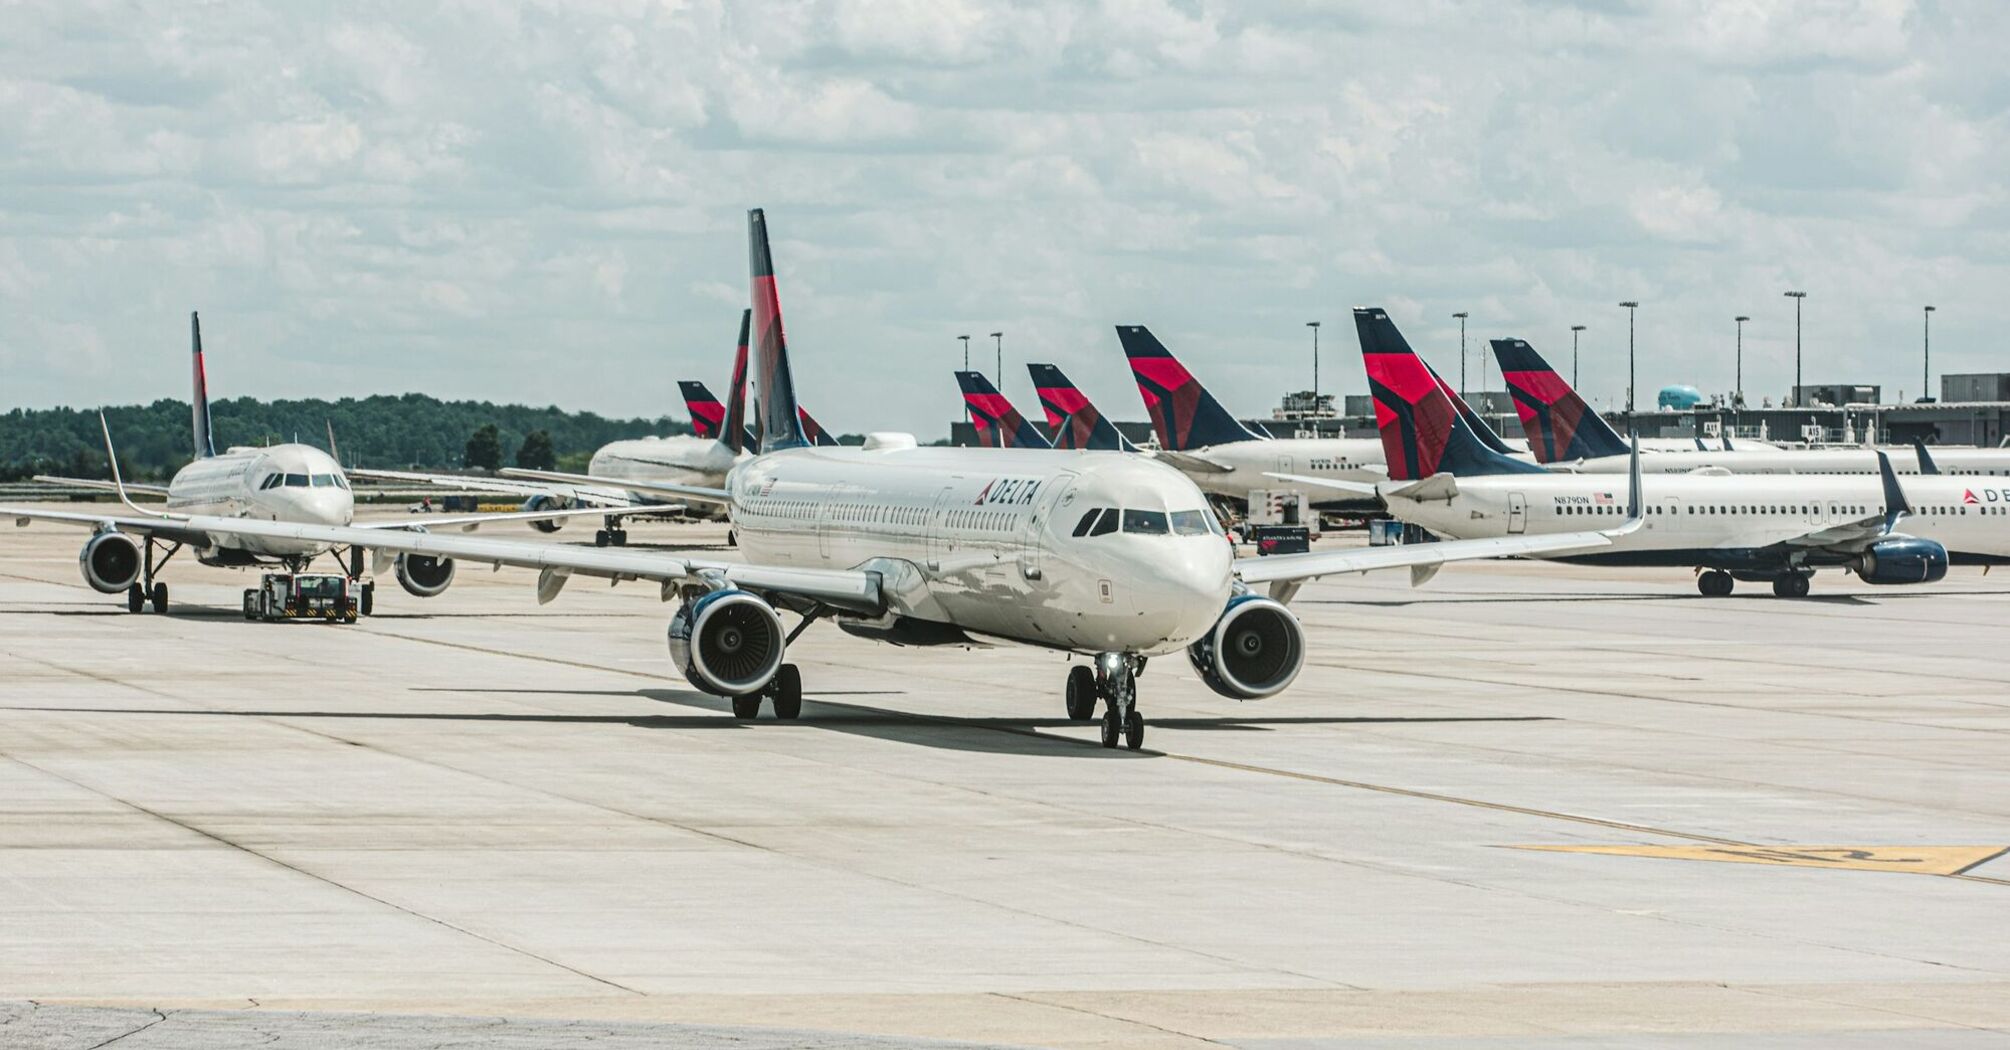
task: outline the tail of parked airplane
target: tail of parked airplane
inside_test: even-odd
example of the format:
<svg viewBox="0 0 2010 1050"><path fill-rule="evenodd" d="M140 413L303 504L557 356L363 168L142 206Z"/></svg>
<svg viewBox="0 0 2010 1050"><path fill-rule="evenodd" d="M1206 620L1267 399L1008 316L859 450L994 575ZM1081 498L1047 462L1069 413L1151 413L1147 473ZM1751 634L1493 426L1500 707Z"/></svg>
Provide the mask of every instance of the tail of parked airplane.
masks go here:
<svg viewBox="0 0 2010 1050"><path fill-rule="evenodd" d="M194 454L197 459L212 457L216 454L212 430L209 401L207 391L205 362L200 333L198 313L191 312L191 327L193 374L192 407L192 425Z"/></svg>
<svg viewBox="0 0 2010 1050"><path fill-rule="evenodd" d="M752 330L756 369L755 379L762 453L810 445L802 425L788 359L777 285L763 209L749 211L750 272L752 297Z"/></svg>
<svg viewBox="0 0 2010 1050"><path fill-rule="evenodd" d="M1541 468L1490 449L1469 427L1434 374L1414 352L1384 311L1377 308L1358 308L1353 312L1391 480L1420 480L1441 472L1465 476L1517 473L1543 473Z"/></svg>
<svg viewBox="0 0 2010 1050"><path fill-rule="evenodd" d="M797 415L805 437L809 444L818 447L836 446L842 444L831 435L802 407L798 406Z"/></svg>
<svg viewBox="0 0 2010 1050"><path fill-rule="evenodd" d="M1490 341L1534 455L1541 464L1626 455L1630 447L1527 342L1517 339L1499 339Z"/></svg>
<svg viewBox="0 0 2010 1050"><path fill-rule="evenodd" d="M1054 433L1053 447L1068 449L1134 451L1135 447L1116 428L1057 367L1049 364L1028 364L1029 370L1049 426Z"/></svg>
<svg viewBox="0 0 2010 1050"><path fill-rule="evenodd" d="M722 438L735 454L745 450L758 450L759 442L748 422L746 407L747 372L752 311L748 309L743 312L727 398Z"/></svg>
<svg viewBox="0 0 2010 1050"><path fill-rule="evenodd" d="M971 371L956 371L956 376L980 445L987 447L1052 448L1051 444L1036 430L982 373Z"/></svg>
<svg viewBox="0 0 2010 1050"><path fill-rule="evenodd" d="M1117 326L1117 330L1162 448L1174 451L1186 451L1208 446L1263 439L1229 414L1144 326Z"/></svg>
<svg viewBox="0 0 2010 1050"><path fill-rule="evenodd" d="M702 438L723 440L726 434L725 423L727 407L714 396L703 382L694 380L683 380L678 383L689 413L694 434Z"/></svg>
<svg viewBox="0 0 2010 1050"><path fill-rule="evenodd" d="M1516 453L1505 442L1438 373L1425 362L1426 368L1467 426L1486 447L1500 454L1512 456Z"/></svg>

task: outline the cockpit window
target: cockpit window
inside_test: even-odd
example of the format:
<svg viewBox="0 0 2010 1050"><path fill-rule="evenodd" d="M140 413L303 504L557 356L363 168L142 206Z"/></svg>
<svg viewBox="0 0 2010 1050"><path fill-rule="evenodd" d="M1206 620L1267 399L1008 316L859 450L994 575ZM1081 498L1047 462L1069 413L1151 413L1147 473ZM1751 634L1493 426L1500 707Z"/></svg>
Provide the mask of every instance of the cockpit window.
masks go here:
<svg viewBox="0 0 2010 1050"><path fill-rule="evenodd" d="M1093 523L1102 512L1103 508L1092 508L1084 514L1071 534L1076 537L1081 537L1087 535Z"/></svg>
<svg viewBox="0 0 2010 1050"><path fill-rule="evenodd" d="M312 474L311 479L312 487L336 487L336 475L332 474Z"/></svg>
<svg viewBox="0 0 2010 1050"><path fill-rule="evenodd" d="M1122 512L1122 528L1124 532L1148 535L1164 535L1169 533L1167 515L1162 511L1127 509Z"/></svg>
<svg viewBox="0 0 2010 1050"><path fill-rule="evenodd" d="M273 473L267 475L258 487L261 491L276 487L282 483L284 479L283 475L278 473Z"/></svg>
<svg viewBox="0 0 2010 1050"><path fill-rule="evenodd" d="M1111 508L1102 511L1099 518L1090 528L1089 535L1093 537L1105 535L1116 531L1119 523L1119 513Z"/></svg>
<svg viewBox="0 0 2010 1050"><path fill-rule="evenodd" d="M309 476L305 474L296 474L290 473L285 475L285 487L309 487Z"/></svg>
<svg viewBox="0 0 2010 1050"><path fill-rule="evenodd" d="M1174 534L1184 536L1205 535L1211 532L1212 517L1208 512L1201 510L1172 511L1171 523Z"/></svg>

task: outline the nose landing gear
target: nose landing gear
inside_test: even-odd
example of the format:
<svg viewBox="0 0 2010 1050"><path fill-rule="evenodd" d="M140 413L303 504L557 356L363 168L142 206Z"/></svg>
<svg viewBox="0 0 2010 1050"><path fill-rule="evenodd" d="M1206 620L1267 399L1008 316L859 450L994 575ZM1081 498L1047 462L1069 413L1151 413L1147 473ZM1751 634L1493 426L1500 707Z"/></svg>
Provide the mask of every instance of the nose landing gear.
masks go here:
<svg viewBox="0 0 2010 1050"><path fill-rule="evenodd" d="M1100 696L1105 701L1105 711L1101 723L1100 741L1105 748L1116 748L1120 739L1129 750L1135 751L1141 748L1144 736L1145 722L1136 709L1136 673L1142 662L1124 653L1104 653L1097 656L1094 671L1087 675L1077 675L1089 669L1079 667L1072 669L1069 678L1069 707L1071 717L1084 718L1093 711L1094 696ZM1088 678L1096 691L1087 700L1087 710L1077 707L1078 682Z"/></svg>

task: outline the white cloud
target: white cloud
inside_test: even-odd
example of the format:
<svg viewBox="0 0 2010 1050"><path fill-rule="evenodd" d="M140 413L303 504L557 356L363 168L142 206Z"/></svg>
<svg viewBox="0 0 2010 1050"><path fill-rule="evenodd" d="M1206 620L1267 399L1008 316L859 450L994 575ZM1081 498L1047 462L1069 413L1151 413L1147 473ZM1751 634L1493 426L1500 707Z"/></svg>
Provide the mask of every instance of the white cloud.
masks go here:
<svg viewBox="0 0 2010 1050"><path fill-rule="evenodd" d="M1642 382L1723 387L1725 319L1749 312L1747 387L1782 389L1790 370L1784 286L1809 288L1809 339L1830 374L1903 385L1920 302L1936 301L1936 359L1954 370L1998 367L1983 315L2010 274L2010 85L1995 50L2010 34L2010 7L1872 0L1647 0L1621 5L1431 1L1343 10L1199 0L997 5L964 0L448 4L422 20L396 5L364 2L313 13L238 2L165 8L82 1L16 5L0 50L0 298L17 322L0 328L9 402L82 403L180 394L171 361L187 309L202 308L221 377L263 396L414 389L654 415L672 408L679 376L721 381L745 285L744 209L768 206L804 388L832 426L940 431L959 406L946 372L961 333L1006 330L1008 361L1055 360L1119 416L1139 414L1110 325L1151 322L1232 405L1259 412L1304 371L1304 320L1327 320L1327 374L1357 392L1344 309L1368 301L1390 306L1425 353L1456 366L1454 309L1473 312L1472 342L1512 333L1552 347L1585 322L1585 383L1608 396L1624 382L1619 298L1641 298Z"/></svg>

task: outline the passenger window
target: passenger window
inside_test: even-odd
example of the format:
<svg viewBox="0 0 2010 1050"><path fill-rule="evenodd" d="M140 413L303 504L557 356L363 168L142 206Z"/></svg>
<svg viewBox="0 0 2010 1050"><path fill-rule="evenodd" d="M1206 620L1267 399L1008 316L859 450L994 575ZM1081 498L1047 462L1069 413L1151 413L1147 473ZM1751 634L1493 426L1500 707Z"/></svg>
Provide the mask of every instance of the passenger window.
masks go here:
<svg viewBox="0 0 2010 1050"><path fill-rule="evenodd" d="M1112 509L1107 509L1100 512L1100 517L1090 529L1089 535L1093 537L1105 535L1116 531L1119 519L1118 512Z"/></svg>
<svg viewBox="0 0 2010 1050"><path fill-rule="evenodd" d="M1164 512L1147 510L1133 510L1127 509L1122 512L1122 527L1124 532L1148 535L1166 535L1169 531L1167 517Z"/></svg>
<svg viewBox="0 0 2010 1050"><path fill-rule="evenodd" d="M1183 536L1206 535L1211 531L1208 524L1209 516L1206 511L1198 510L1184 510L1171 513L1171 525L1175 534Z"/></svg>

